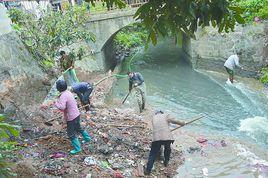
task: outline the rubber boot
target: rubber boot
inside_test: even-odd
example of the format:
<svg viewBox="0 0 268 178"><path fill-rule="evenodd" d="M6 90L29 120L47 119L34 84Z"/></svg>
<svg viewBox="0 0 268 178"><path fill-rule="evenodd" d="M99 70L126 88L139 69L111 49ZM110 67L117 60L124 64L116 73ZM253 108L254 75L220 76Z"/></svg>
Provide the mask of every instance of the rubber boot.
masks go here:
<svg viewBox="0 0 268 178"><path fill-rule="evenodd" d="M84 130L81 134L82 134L84 140L81 142L84 144L92 140L88 133Z"/></svg>
<svg viewBox="0 0 268 178"><path fill-rule="evenodd" d="M74 149L70 151L70 154L76 154L80 152L81 150L81 146L79 141L78 138L73 138L75 139L71 139L71 142L74 148Z"/></svg>

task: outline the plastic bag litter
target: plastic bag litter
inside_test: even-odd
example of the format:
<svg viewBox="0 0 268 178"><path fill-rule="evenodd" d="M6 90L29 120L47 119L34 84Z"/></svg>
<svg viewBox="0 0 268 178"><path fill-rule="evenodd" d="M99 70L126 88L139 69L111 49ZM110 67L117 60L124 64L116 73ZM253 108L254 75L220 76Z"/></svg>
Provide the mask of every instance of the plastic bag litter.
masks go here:
<svg viewBox="0 0 268 178"><path fill-rule="evenodd" d="M55 158L63 158L67 156L67 153L61 152L55 152L57 153L52 153L54 154L50 155L50 158L54 159Z"/></svg>
<svg viewBox="0 0 268 178"><path fill-rule="evenodd" d="M193 153L201 151L201 148L199 147L189 147L189 149L187 150L189 154L193 154Z"/></svg>
<svg viewBox="0 0 268 178"><path fill-rule="evenodd" d="M91 178L92 176L92 174L87 174L85 178Z"/></svg>
<svg viewBox="0 0 268 178"><path fill-rule="evenodd" d="M197 141L198 143L202 144L207 142L208 140L204 138L198 138Z"/></svg>
<svg viewBox="0 0 268 178"><path fill-rule="evenodd" d="M84 163L89 166L94 165L98 164L97 163L97 161L92 157L87 157L84 159Z"/></svg>
<svg viewBox="0 0 268 178"><path fill-rule="evenodd" d="M227 145L225 141L224 140L220 140L222 141L220 142L222 147L226 147Z"/></svg>
<svg viewBox="0 0 268 178"><path fill-rule="evenodd" d="M208 170L205 166L202 170L204 176L208 176Z"/></svg>
<svg viewBox="0 0 268 178"><path fill-rule="evenodd" d="M124 176L117 170L118 171L114 171L113 178L124 178Z"/></svg>

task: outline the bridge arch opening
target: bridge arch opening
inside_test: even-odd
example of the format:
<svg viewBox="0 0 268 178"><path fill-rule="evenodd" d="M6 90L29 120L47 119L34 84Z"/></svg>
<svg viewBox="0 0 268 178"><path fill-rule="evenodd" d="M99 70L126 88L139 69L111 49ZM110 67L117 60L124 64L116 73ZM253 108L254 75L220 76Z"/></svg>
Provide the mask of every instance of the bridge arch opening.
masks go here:
<svg viewBox="0 0 268 178"><path fill-rule="evenodd" d="M179 39L182 41L178 41L176 45L175 40L176 39L169 37L171 38L167 38L163 39L159 38L159 42L156 46L150 45L149 49L143 52L144 54L147 53L163 53L173 53L180 57L178 57L178 61L182 61L187 63L191 66L194 66L192 65L191 54L191 39L184 34L181 34L181 38ZM104 44L101 50L102 52L104 63L104 67L106 71L111 70L113 71L116 67L117 66L121 64L130 54L132 50L130 49L122 50L118 51L118 44L115 43L115 39L117 34L124 29L125 29L133 24L130 24L120 29L110 36L106 42Z"/></svg>
<svg viewBox="0 0 268 178"><path fill-rule="evenodd" d="M120 59L118 55L118 53L116 49L116 44L114 40L114 39L119 31L126 27L123 27L110 36L110 38L106 41L101 50L101 52L103 56L104 63L104 67L105 71L110 70L112 70L112 72L119 63L120 63Z"/></svg>
<svg viewBox="0 0 268 178"><path fill-rule="evenodd" d="M136 12L134 8L133 10L122 11L114 13L110 13L91 16L90 21L86 24L89 31L96 35L96 42L90 44L90 48L91 48L93 52L94 64L93 66L97 66L98 69L106 71L110 69L113 70L124 58L122 54L118 55L118 51L115 50L115 45L113 42L116 35L123 29L136 22L133 18L134 13ZM182 34L181 43L180 47L182 50L186 60L191 64L191 50L190 39L186 35ZM129 53L129 51L125 51L123 52Z"/></svg>

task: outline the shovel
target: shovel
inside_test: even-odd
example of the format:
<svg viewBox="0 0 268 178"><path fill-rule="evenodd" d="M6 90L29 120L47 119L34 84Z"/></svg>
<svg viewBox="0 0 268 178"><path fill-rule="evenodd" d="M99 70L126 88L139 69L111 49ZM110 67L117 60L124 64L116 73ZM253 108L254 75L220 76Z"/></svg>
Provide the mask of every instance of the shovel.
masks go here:
<svg viewBox="0 0 268 178"><path fill-rule="evenodd" d="M123 105L130 94L132 92L129 92L125 97L123 101L122 102Z"/></svg>

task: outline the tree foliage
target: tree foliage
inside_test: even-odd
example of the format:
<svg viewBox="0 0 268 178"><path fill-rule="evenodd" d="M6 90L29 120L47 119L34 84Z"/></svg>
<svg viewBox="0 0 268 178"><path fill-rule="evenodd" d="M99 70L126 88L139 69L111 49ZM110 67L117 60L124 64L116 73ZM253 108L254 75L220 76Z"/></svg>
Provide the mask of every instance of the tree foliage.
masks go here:
<svg viewBox="0 0 268 178"><path fill-rule="evenodd" d="M237 6L232 5L232 0L149 0L146 4L142 5L137 11L135 15L136 19L141 21L149 31L148 41L150 41L154 44L156 44L158 35L164 36L171 35L179 39L182 32L186 34L190 37L195 38L194 34L198 26L202 27L212 25L213 27L217 27L219 32L225 31L226 32L233 31L236 23L237 22L241 24L245 22L241 15L244 12Z"/></svg>
<svg viewBox="0 0 268 178"><path fill-rule="evenodd" d="M244 11L244 15L247 21L252 22L254 18L255 17L259 17L263 19L268 19L268 0L241 0L238 4Z"/></svg>
<svg viewBox="0 0 268 178"><path fill-rule="evenodd" d="M268 67L264 67L266 68L262 68L261 73L260 81L265 84L268 83Z"/></svg>
<svg viewBox="0 0 268 178"><path fill-rule="evenodd" d="M83 41L89 42L90 41L95 41L95 35L87 30L85 25L88 18L88 14L85 6L80 7L75 5L74 7L70 7L63 13L59 11L55 11L49 10L43 13L43 14L40 18L36 18L33 14L17 9L12 9L9 11L9 15L13 23L13 28L19 33L20 37L29 50L43 67L53 66L54 61L53 58L57 55L59 50L63 47L68 46ZM83 50L81 47L78 51L76 55L73 48L70 50L74 57L76 56L80 56L83 54Z"/></svg>
<svg viewBox="0 0 268 178"><path fill-rule="evenodd" d="M121 9L122 8L126 7L125 1L121 0L102 0L100 1L106 4L113 4ZM95 5L97 0L85 0L85 2L90 2L94 7Z"/></svg>
<svg viewBox="0 0 268 178"><path fill-rule="evenodd" d="M120 46L123 48L121 49L128 49L139 46L145 45L145 43L148 33L146 29L138 23L134 23L134 24L128 26L124 28L119 32L116 34L115 39L115 43Z"/></svg>
<svg viewBox="0 0 268 178"><path fill-rule="evenodd" d="M157 39L159 35L164 37L168 35L174 36L177 41L180 41L182 32L186 34L190 37L195 38L194 34L198 26L204 27L210 25L217 27L219 32L225 31L226 32L233 31L236 23L244 23L244 20L241 15L243 10L235 5L234 0L150 0L138 9L135 15L135 18L140 21L148 31L148 35L147 42L151 41L153 44L157 44ZM51 11L44 12L42 17L38 19L33 15L16 9L10 10L10 16L14 24L13 27L19 32L20 36L25 44L43 66L53 66L53 59L60 48L73 44L82 40L91 41L95 41L95 36L87 30L85 25L89 15L86 11L86 7L75 7L69 7L64 13ZM120 8L126 7L124 0L101 0L105 3L111 3ZM90 2L94 7L96 0L86 0L86 2ZM79 50L80 54L78 56L82 56L83 50ZM72 56L77 56L76 54Z"/></svg>
<svg viewBox="0 0 268 178"><path fill-rule="evenodd" d="M10 170L11 163L10 163L6 160L14 155L10 152L15 149L15 142L9 139L12 137L16 137L19 136L19 130L18 132L19 127L17 126L11 125L7 123L4 122L5 118L6 118L4 115L0 114L0 141L1 139L0 146L0 177L9 177L12 175L13 175L11 171Z"/></svg>

